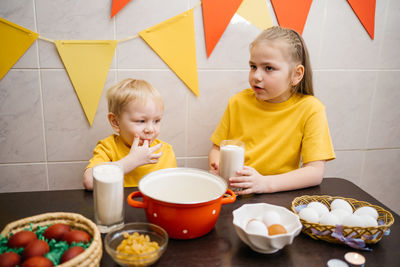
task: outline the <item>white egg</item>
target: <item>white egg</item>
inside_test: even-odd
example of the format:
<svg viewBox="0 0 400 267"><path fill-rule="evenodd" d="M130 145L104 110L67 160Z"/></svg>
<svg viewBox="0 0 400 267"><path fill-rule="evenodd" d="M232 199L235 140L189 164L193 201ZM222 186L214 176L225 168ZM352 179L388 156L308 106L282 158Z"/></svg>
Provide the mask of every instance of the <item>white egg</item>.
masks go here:
<svg viewBox="0 0 400 267"><path fill-rule="evenodd" d="M329 210L327 206L319 202L313 201L315 202L310 202L307 206L307 208L311 208L315 210L318 214L319 218L321 218L323 214L329 213Z"/></svg>
<svg viewBox="0 0 400 267"><path fill-rule="evenodd" d="M273 224L281 224L281 218L278 212L271 210L264 212L262 219L263 223L268 227Z"/></svg>
<svg viewBox="0 0 400 267"><path fill-rule="evenodd" d="M361 219L362 217L363 222L363 226L366 227L374 227L378 226L377 220L372 217L368 215L360 215Z"/></svg>
<svg viewBox="0 0 400 267"><path fill-rule="evenodd" d="M341 223L339 219L335 214L331 213L326 213L320 218L320 222L321 224L330 225L337 225Z"/></svg>
<svg viewBox="0 0 400 267"><path fill-rule="evenodd" d="M333 209L335 210L331 210L330 213L334 214L339 220L339 224L342 224L343 222L344 217L346 217L352 214L352 213L349 212L345 210L341 209Z"/></svg>
<svg viewBox="0 0 400 267"><path fill-rule="evenodd" d="M254 219L250 219L246 226L246 231L248 234L252 234L266 236L268 235L268 231L266 225L262 222L258 220Z"/></svg>
<svg viewBox="0 0 400 267"><path fill-rule="evenodd" d="M340 209L348 211L349 213L353 213L353 210L351 205L346 201L342 199L336 199L332 201L330 205L331 210Z"/></svg>
<svg viewBox="0 0 400 267"><path fill-rule="evenodd" d="M351 214L343 219L343 225L348 226L354 226L363 227L364 222L362 218L363 217L361 217L357 215Z"/></svg>
<svg viewBox="0 0 400 267"><path fill-rule="evenodd" d="M308 222L314 223L318 223L319 221L319 216L317 212L312 208L306 208L308 207L304 208L299 212L299 217L304 220Z"/></svg>
<svg viewBox="0 0 400 267"><path fill-rule="evenodd" d="M357 209L354 213L354 214L359 215L368 215L375 219L376 221L378 218L378 213L376 209L372 207L365 206Z"/></svg>

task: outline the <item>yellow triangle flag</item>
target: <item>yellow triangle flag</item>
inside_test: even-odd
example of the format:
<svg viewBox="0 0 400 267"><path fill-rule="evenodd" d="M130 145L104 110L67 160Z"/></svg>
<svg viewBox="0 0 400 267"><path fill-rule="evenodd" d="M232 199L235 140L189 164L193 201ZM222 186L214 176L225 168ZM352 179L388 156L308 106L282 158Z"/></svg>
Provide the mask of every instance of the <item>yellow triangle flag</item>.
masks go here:
<svg viewBox="0 0 400 267"><path fill-rule="evenodd" d="M199 89L197 71L194 24L193 9L190 10L156 25L146 29L140 32L139 35L160 57L175 73L195 95L199 96Z"/></svg>
<svg viewBox="0 0 400 267"><path fill-rule="evenodd" d="M113 40L57 40L55 43L61 58L82 106L90 125L92 125L97 109L108 73L113 57L117 43L117 41Z"/></svg>
<svg viewBox="0 0 400 267"><path fill-rule="evenodd" d="M260 29L263 30L273 26L272 20L265 0L244 0L236 13Z"/></svg>
<svg viewBox="0 0 400 267"><path fill-rule="evenodd" d="M0 47L0 81L9 70L18 60L26 51L38 37L39 34L31 31L18 25L8 21L0 17L0 34L1 38Z"/></svg>

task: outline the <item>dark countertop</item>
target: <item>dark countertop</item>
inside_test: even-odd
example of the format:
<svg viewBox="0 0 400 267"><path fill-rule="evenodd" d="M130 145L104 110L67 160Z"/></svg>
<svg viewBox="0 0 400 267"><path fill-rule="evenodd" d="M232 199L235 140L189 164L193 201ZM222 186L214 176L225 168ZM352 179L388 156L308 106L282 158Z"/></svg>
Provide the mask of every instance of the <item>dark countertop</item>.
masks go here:
<svg viewBox="0 0 400 267"><path fill-rule="evenodd" d="M325 266L329 259L336 258L344 260L344 254L350 251L356 251L366 257L366 266L396 266L400 261L400 256L397 252L400 236L399 215L394 212L354 184L344 179L338 178L325 178L320 186L280 193L255 195L250 197L240 197L232 204L223 205L216 225L211 232L200 238L189 240L170 240L166 252L154 266L306 266ZM340 196L365 201L382 207L392 213L395 221L391 228L391 235L383 237L381 241L373 245L368 245L373 251L360 251L344 245L334 244L314 239L302 233L294 239L292 244L273 254L261 254L253 251L238 238L232 223L233 218L232 211L247 203L266 203L283 206L290 209L293 198L303 195L323 195ZM92 220L94 219L93 210L93 201L92 192L83 190L66 190L62 191L52 191L9 193L0 193L0 229L10 222L26 217L48 212L72 212L79 213ZM144 210L131 207L126 204L125 213L125 222L147 222ZM103 249L103 256L100 266L117 266ZM137 188L125 188L125 195L137 190Z"/></svg>

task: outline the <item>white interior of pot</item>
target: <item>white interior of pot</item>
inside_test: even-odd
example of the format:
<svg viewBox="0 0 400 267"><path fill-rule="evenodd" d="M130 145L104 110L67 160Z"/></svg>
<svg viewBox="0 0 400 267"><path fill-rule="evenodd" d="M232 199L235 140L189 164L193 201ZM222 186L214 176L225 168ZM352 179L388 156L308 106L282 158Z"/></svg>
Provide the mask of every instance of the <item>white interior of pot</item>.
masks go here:
<svg viewBox="0 0 400 267"><path fill-rule="evenodd" d="M173 168L169 169L165 169L153 172L142 178L139 183L139 190L145 195L158 200L171 203L184 204L189 204L207 202L221 197L227 191L227 184L222 178L202 170L187 168Z"/></svg>

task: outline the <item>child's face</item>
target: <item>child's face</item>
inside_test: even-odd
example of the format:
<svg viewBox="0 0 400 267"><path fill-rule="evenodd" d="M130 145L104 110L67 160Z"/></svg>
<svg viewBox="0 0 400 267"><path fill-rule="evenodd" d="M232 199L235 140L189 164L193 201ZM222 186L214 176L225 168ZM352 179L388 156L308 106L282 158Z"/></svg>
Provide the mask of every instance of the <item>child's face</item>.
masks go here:
<svg viewBox="0 0 400 267"><path fill-rule="evenodd" d="M250 51L250 58L249 63L250 67L249 78L249 82L256 95L257 99L270 102L277 103L283 102L290 98L291 94L292 79L291 62L290 62L286 51L287 47L284 43L277 41L263 41L263 42L255 44Z"/></svg>
<svg viewBox="0 0 400 267"><path fill-rule="evenodd" d="M148 140L150 145L156 138L159 134L161 121L163 114L163 109L160 104L150 98L143 104L136 101L131 101L123 110L118 120L118 132L121 137L126 144L130 146L132 145L135 135L139 135L140 139L139 145L142 145L145 140Z"/></svg>

